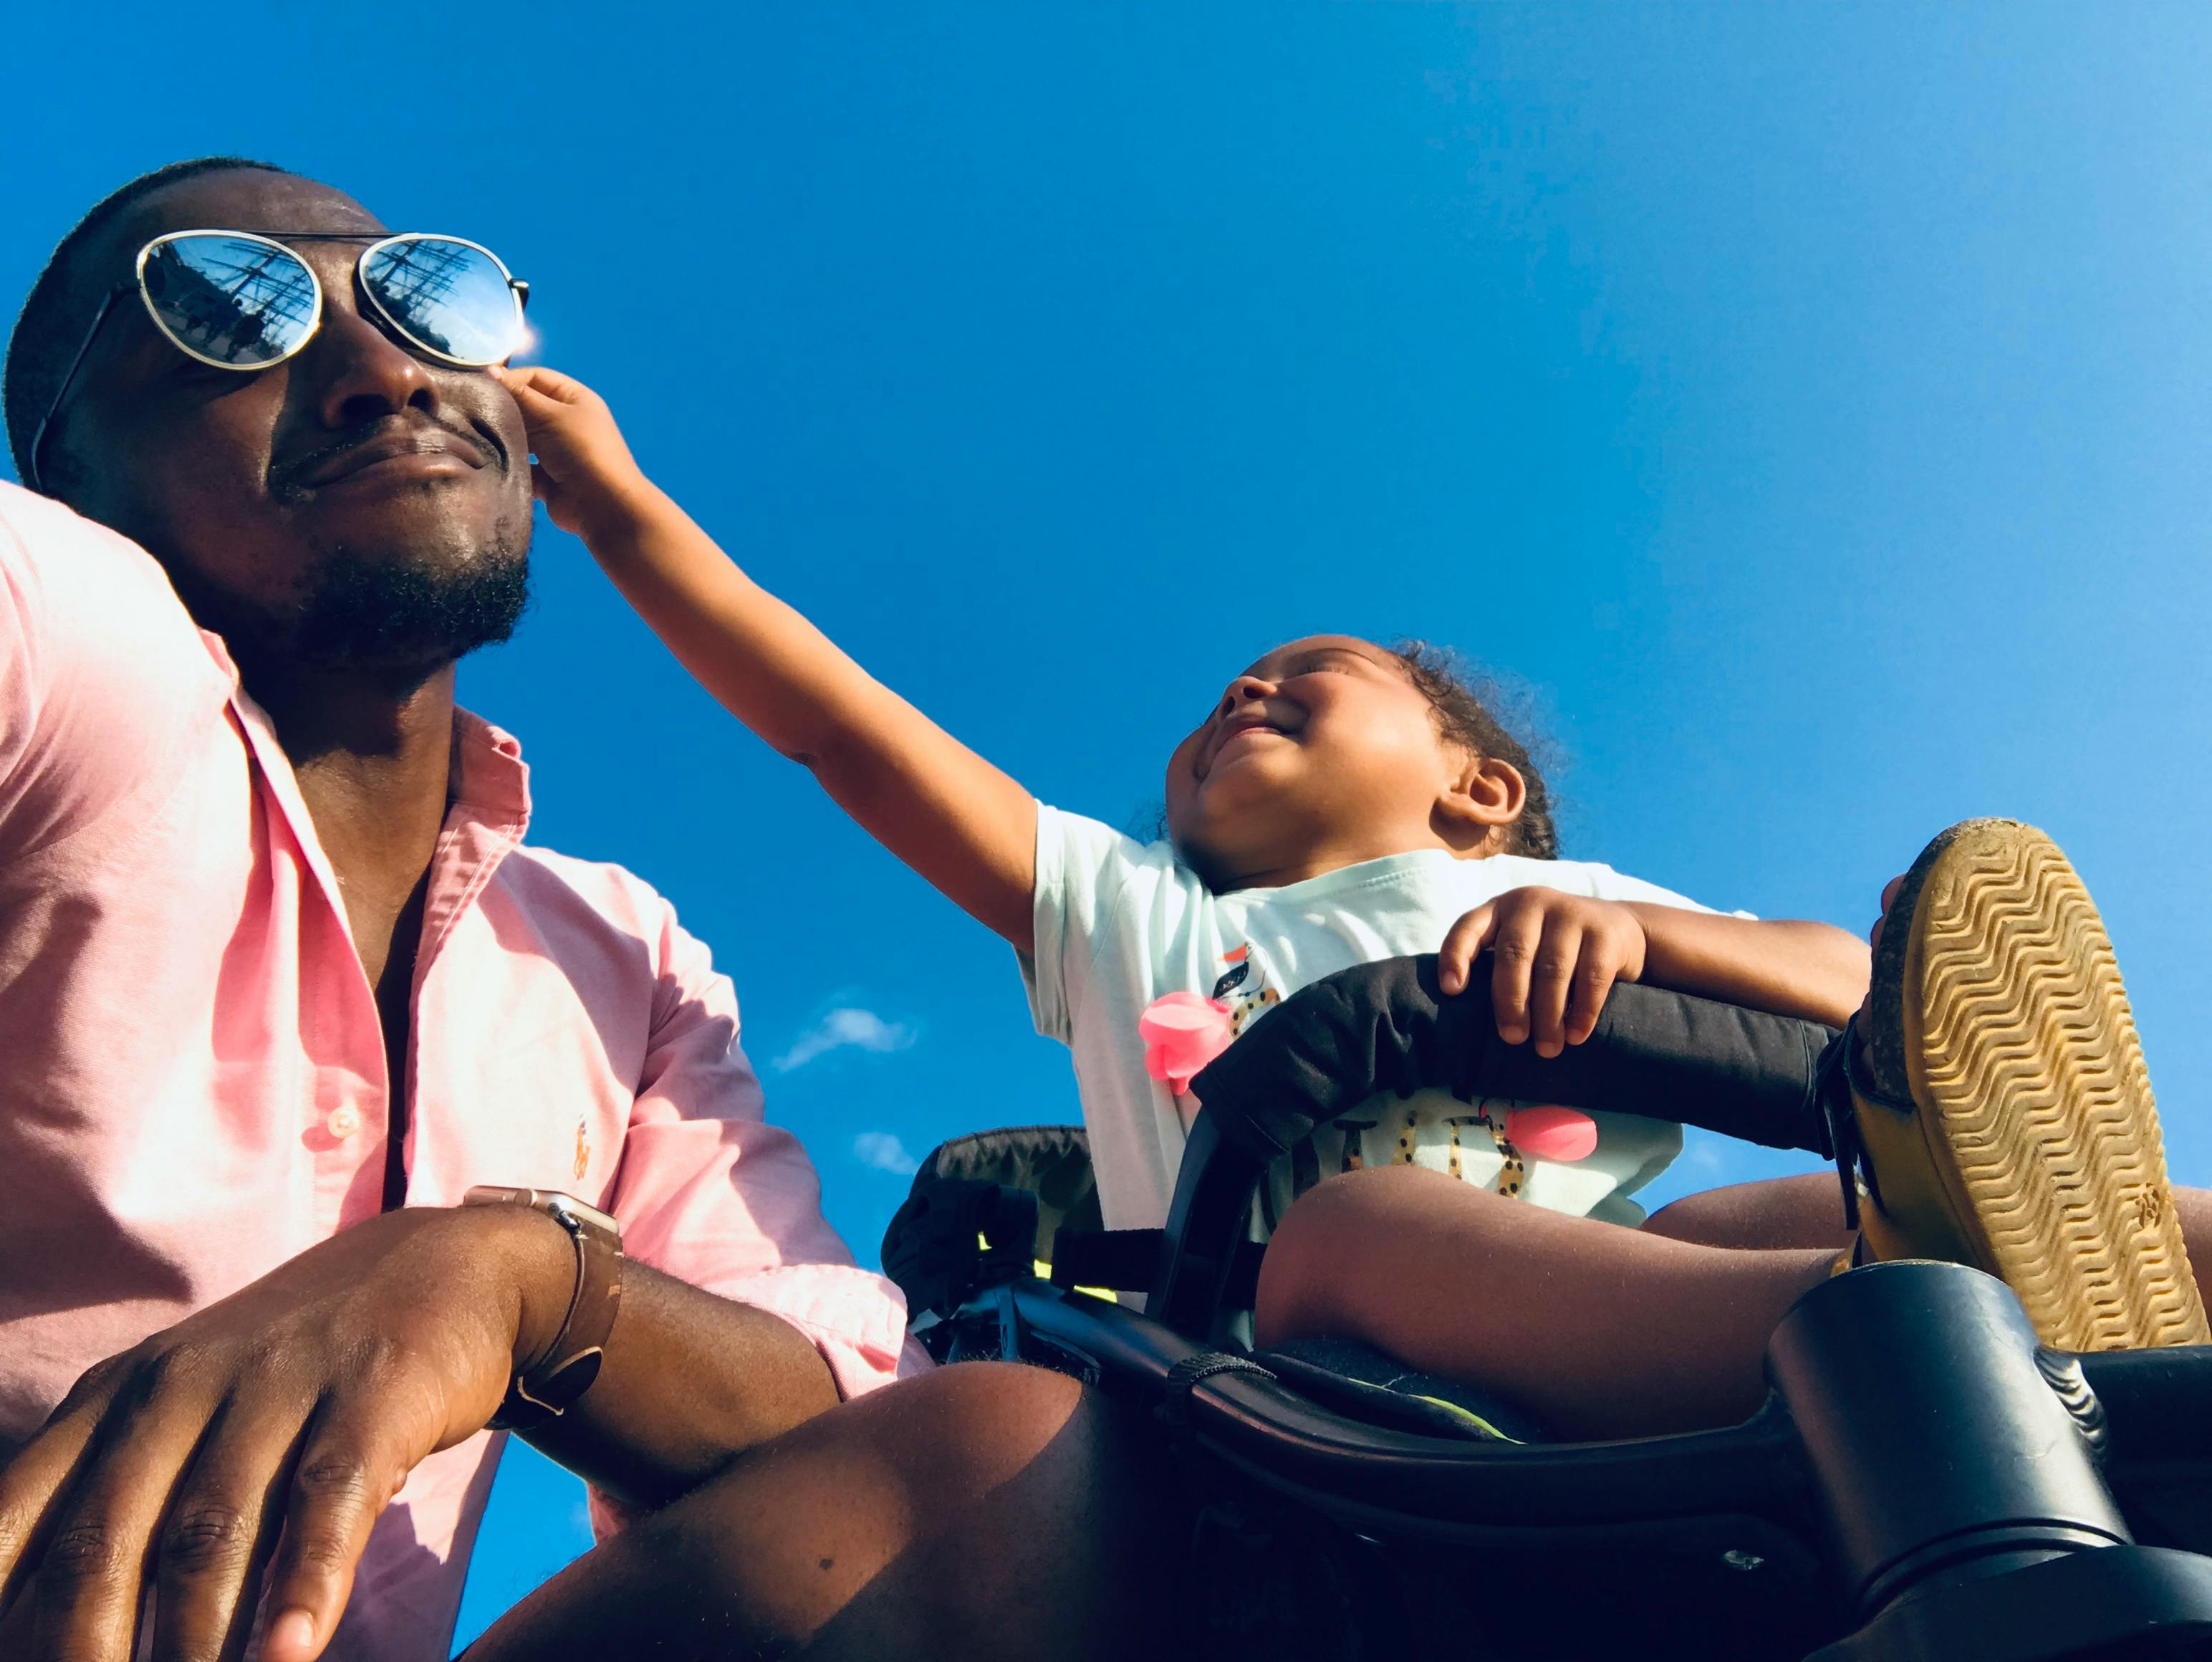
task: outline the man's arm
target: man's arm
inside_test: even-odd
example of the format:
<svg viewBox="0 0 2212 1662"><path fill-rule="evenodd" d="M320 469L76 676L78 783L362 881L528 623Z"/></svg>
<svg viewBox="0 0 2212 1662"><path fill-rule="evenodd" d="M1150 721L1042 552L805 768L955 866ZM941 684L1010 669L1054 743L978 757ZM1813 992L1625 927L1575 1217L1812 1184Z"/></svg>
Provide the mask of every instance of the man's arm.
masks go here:
<svg viewBox="0 0 2212 1662"><path fill-rule="evenodd" d="M367 1221L89 1373L0 1476L0 1627L24 1618L18 1599L34 1604L39 1658L129 1662L147 1575L157 1587L155 1655L216 1655L251 1623L260 1574L269 1568L267 1662L301 1662L319 1655L337 1626L372 1524L416 1463L480 1430L497 1409L519 1359L536 1355L553 1339L574 1288L574 1249L556 1223L520 1208L410 1208ZM631 1265L605 1367L582 1403L536 1440L627 1497L648 1505L671 1499L713 1473L738 1450L808 1417L836 1399L826 1366L804 1335L787 1323Z"/></svg>

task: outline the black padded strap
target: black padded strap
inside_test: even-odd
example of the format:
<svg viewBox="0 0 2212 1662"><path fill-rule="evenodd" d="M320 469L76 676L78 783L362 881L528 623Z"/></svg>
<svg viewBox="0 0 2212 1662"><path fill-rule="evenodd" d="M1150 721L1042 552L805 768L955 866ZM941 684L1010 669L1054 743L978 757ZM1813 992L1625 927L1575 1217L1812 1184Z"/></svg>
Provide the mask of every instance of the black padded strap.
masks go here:
<svg viewBox="0 0 2212 1662"><path fill-rule="evenodd" d="M1164 1248L1164 1231L1155 1229L1105 1231L1062 1231L1057 1238L1050 1269L1053 1284L1064 1288L1093 1287L1121 1291L1143 1290L1151 1285Z"/></svg>
<svg viewBox="0 0 2212 1662"><path fill-rule="evenodd" d="M1466 1101L1492 1095L1672 1120L1771 1147L1809 1149L1833 1158L1836 1147L1815 1092L1817 1064L1834 1031L1820 1026L1631 983L1614 986L1591 1038L1547 1061L1527 1044L1507 1044L1496 1034L1486 959L1478 964L1470 994L1450 998L1441 992L1434 954L1365 964L1315 982L1285 1001L1194 1078L1192 1089L1227 1140L1259 1161L1271 1160L1376 1093L1441 1088Z"/></svg>
<svg viewBox="0 0 2212 1662"><path fill-rule="evenodd" d="M1164 1379L1165 1393L1158 1412L1172 1430L1181 1434L1188 1429L1188 1400L1190 1391L1202 1380L1224 1373L1242 1373L1273 1381L1279 1376L1246 1355L1216 1350L1202 1350L1186 1355L1170 1367Z"/></svg>
<svg viewBox="0 0 2212 1662"><path fill-rule="evenodd" d="M1118 1292L1144 1292L1154 1284L1165 1249L1164 1230L1086 1231L1063 1230L1057 1239L1050 1270L1053 1283L1064 1288L1102 1288ZM1247 1241L1238 1244L1224 1289L1224 1301L1233 1308L1249 1308L1255 1295L1259 1266L1265 1250L1262 1243Z"/></svg>

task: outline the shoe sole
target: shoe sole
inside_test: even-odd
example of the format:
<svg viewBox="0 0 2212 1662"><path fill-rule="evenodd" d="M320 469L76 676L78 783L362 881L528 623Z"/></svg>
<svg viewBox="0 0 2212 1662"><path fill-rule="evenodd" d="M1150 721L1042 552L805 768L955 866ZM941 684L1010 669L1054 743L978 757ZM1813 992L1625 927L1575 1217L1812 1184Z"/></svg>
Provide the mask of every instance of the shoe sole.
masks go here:
<svg viewBox="0 0 2212 1662"><path fill-rule="evenodd" d="M1936 1175L1987 1269L2012 1287L2045 1343L2068 1350L2111 1350L2212 1341L2168 1185L2159 1123L2135 1024L2107 934L2085 887L2053 842L2020 822L1984 819L1952 827L1922 852L1891 906L1875 959L1869 1062L1878 1089L1913 1101Z"/></svg>

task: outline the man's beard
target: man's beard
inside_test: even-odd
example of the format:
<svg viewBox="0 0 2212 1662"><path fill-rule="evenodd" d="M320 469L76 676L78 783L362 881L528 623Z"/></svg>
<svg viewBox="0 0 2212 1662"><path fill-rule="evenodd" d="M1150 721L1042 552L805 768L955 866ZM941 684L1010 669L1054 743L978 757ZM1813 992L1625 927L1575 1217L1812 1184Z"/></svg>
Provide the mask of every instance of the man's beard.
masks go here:
<svg viewBox="0 0 2212 1662"><path fill-rule="evenodd" d="M295 600L274 607L216 587L179 562L165 563L185 606L202 625L221 635L242 670L264 666L291 671L353 673L386 681L394 693L410 692L438 670L482 647L507 640L530 604L528 548L504 536L466 559L432 567L410 559L371 557L337 545L317 563Z"/></svg>

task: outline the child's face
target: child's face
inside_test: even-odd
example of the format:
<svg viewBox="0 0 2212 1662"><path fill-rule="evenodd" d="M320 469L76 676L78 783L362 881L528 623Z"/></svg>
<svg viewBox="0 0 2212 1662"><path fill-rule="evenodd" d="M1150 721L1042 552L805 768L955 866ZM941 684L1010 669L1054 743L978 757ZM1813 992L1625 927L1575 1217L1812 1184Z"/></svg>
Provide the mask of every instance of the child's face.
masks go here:
<svg viewBox="0 0 2212 1662"><path fill-rule="evenodd" d="M1217 890L1287 881L1361 860L1422 847L1452 845L1438 827L1439 807L1461 788L1472 758L1442 736L1429 702L1391 654L1356 637L1320 635L1271 651L1231 682L1206 721L1176 747L1166 772L1168 827L1181 855Z"/></svg>

